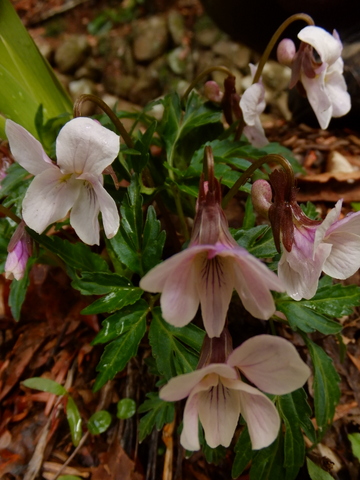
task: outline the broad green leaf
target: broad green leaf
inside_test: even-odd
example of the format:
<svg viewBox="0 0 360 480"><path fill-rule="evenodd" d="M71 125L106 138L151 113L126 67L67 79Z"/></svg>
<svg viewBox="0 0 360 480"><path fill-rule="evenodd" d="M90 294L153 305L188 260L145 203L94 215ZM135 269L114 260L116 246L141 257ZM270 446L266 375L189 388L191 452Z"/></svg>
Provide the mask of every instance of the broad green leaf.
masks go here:
<svg viewBox="0 0 360 480"><path fill-rule="evenodd" d="M151 125L147 129L144 134L139 133L139 137L135 142L134 148L137 152L135 157L132 161L133 168L136 173L140 174L143 169L146 165L149 159L149 149L153 140L153 137L157 126L157 122L153 121ZM137 156L140 151L141 157ZM129 150L125 153L129 154Z"/></svg>
<svg viewBox="0 0 360 480"><path fill-rule="evenodd" d="M351 443L352 452L355 457L360 461L360 433L351 433L353 434L348 434L348 438Z"/></svg>
<svg viewBox="0 0 360 480"><path fill-rule="evenodd" d="M134 400L130 398L124 398L117 403L117 418L122 419L127 419L132 417L136 412L136 404Z"/></svg>
<svg viewBox="0 0 360 480"><path fill-rule="evenodd" d="M273 257L277 253L274 242L271 227L264 225L260 225L252 228L246 229L243 228L236 230L231 229L231 233L238 244L247 250L253 255L259 258L268 258Z"/></svg>
<svg viewBox="0 0 360 480"><path fill-rule="evenodd" d="M88 429L92 435L97 435L102 433L106 431L109 427L111 423L112 419L112 418L109 412L105 410L101 410L96 412L92 415L88 421L87 425Z"/></svg>
<svg viewBox="0 0 360 480"><path fill-rule="evenodd" d="M99 390L107 381L112 379L116 374L124 369L130 359L137 354L138 346L146 331L146 315L143 310L140 311L136 319L135 317L129 326L128 322L122 333L120 332L117 338L109 343L105 348L104 352L97 367L97 371L100 372L95 382L94 391ZM99 343L97 337L94 342ZM98 336L102 333L100 332Z"/></svg>
<svg viewBox="0 0 360 480"><path fill-rule="evenodd" d="M138 300L139 300L143 293L143 290L138 287L133 287L131 283L127 280L127 286L114 288L112 290L109 294L97 300L87 307L81 311L81 314L85 315L102 313L106 312L111 313L117 310L119 310L128 305L134 304Z"/></svg>
<svg viewBox="0 0 360 480"><path fill-rule="evenodd" d="M76 447L79 443L81 439L82 435L82 420L78 409L72 397L68 395L67 398L67 403L65 408L66 410L66 414L69 425L71 435L73 444Z"/></svg>
<svg viewBox="0 0 360 480"><path fill-rule="evenodd" d="M264 147L263 147L258 151L262 154L261 156L268 154L277 154L281 155L287 159L290 163L295 173L304 173L304 170L294 155L291 150L286 147L281 145L277 142L271 142Z"/></svg>
<svg viewBox="0 0 360 480"><path fill-rule="evenodd" d="M22 384L29 388L51 393L59 396L68 394L67 390L61 385L53 380L41 377L34 377L23 381Z"/></svg>
<svg viewBox="0 0 360 480"><path fill-rule="evenodd" d="M0 56L1 60L0 69L0 85L1 89L0 110L2 114L20 124L37 137L34 120L39 105L44 104L44 114L47 119L55 117L64 112L72 113L72 102L61 85L48 63L40 54L34 42L22 24L9 0L2 0L0 11ZM0 137L5 138L4 130L1 130Z"/></svg>
<svg viewBox="0 0 360 480"><path fill-rule="evenodd" d="M286 472L283 466L284 459L283 454L282 436L280 435L270 446L256 452L253 458L250 473L250 480L286 480Z"/></svg>
<svg viewBox="0 0 360 480"><path fill-rule="evenodd" d="M156 217L156 213L154 208L150 206L147 211L147 215L144 227L142 243L142 254L143 270L145 274L152 268L159 263L162 255L162 252L166 237L165 230L161 230L161 226L160 222Z"/></svg>
<svg viewBox="0 0 360 480"><path fill-rule="evenodd" d="M314 371L314 382L313 386L314 390L314 395L315 415L320 435L321 437L325 432L326 428L332 423L335 411L335 408L339 401L340 397L340 390L339 386L340 378L334 367L332 359L328 356L322 348L310 340L307 336L303 335L303 337L308 348L312 359Z"/></svg>
<svg viewBox="0 0 360 480"><path fill-rule="evenodd" d="M152 432L153 428L160 430L164 424L172 422L174 418L175 410L174 403L166 402L160 399L157 393L151 392L146 394L147 399L144 402L138 409L138 413L143 413L148 412L140 419L139 428L139 441L142 442L145 438L148 435Z"/></svg>
<svg viewBox="0 0 360 480"><path fill-rule="evenodd" d="M16 208L15 213L20 216L21 212L21 207L22 201L26 193L28 187L31 181L29 173L22 167L17 163L13 163L6 171L6 175L1 181L0 198L4 199L2 203L8 208L14 205Z"/></svg>
<svg viewBox="0 0 360 480"><path fill-rule="evenodd" d="M307 457L306 460L309 475L311 479L312 480L332 480L335 478L313 462Z"/></svg>
<svg viewBox="0 0 360 480"><path fill-rule="evenodd" d="M76 279L72 281L72 287L79 290L84 295L104 295L113 291L118 287L122 288L128 286L129 283L127 279L115 273L95 272L81 272L81 277Z"/></svg>
<svg viewBox="0 0 360 480"><path fill-rule="evenodd" d="M82 478L78 477L79 476L69 475L62 475L57 479L60 480L82 480Z"/></svg>
<svg viewBox="0 0 360 480"><path fill-rule="evenodd" d="M295 301L289 298L289 301L276 301L276 309L284 313L288 320L289 324L293 330L300 330L307 333L311 332L318 331L326 335L329 334L338 334L342 329L341 324L323 315L319 314L305 305L303 301Z"/></svg>
<svg viewBox="0 0 360 480"><path fill-rule="evenodd" d="M181 328L175 327L169 324L162 318L160 308L154 308L149 333L149 341L152 348L153 355L155 358L159 372L168 380L175 376L193 371L198 363L199 353L204 335L204 332L191 324Z"/></svg>
<svg viewBox="0 0 360 480"><path fill-rule="evenodd" d="M102 323L102 328L95 338L92 342L92 345L96 345L102 343L106 343L113 340L131 330L134 324L144 321L149 310L148 304L144 300L140 300L133 305L127 307L105 319Z"/></svg>
<svg viewBox="0 0 360 480"><path fill-rule="evenodd" d="M245 427L238 440L236 444L234 449L235 455L234 461L232 467L232 478L238 478L252 459L255 453L252 449L251 442L247 426Z"/></svg>
<svg viewBox="0 0 360 480"><path fill-rule="evenodd" d="M194 90L189 94L186 106L185 113L181 126L180 135L178 136L185 137L190 132L198 128L198 127L212 123L220 122L222 113L220 109L215 107L211 102L204 103L203 100L195 90Z"/></svg>
<svg viewBox="0 0 360 480"><path fill-rule="evenodd" d="M31 256L28 260L24 274L23 278L19 280L13 279L10 286L10 292L8 301L13 317L16 321L20 320L21 313L21 309L26 297L27 289L30 282L29 275L31 268L37 259Z"/></svg>

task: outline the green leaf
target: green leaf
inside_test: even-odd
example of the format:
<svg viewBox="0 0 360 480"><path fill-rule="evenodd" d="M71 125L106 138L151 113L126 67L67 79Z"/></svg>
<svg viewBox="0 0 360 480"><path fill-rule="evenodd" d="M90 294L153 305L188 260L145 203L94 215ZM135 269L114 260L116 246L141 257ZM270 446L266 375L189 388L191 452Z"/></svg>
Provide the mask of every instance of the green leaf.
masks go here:
<svg viewBox="0 0 360 480"><path fill-rule="evenodd" d="M65 112L72 113L72 103L65 91L46 60L41 55L34 42L22 24L9 0L2 0L1 4L0 27L0 56L1 60L0 69L0 85L1 89L0 110L2 114L20 124L37 137L34 121L35 115L40 104L44 104L44 113L48 119ZM4 131L0 131L0 137L5 138Z"/></svg>
<svg viewBox="0 0 360 480"><path fill-rule="evenodd" d="M68 394L67 390L63 386L56 382L50 379L39 377L34 377L23 381L22 384L29 388L51 393L59 396Z"/></svg>
<svg viewBox="0 0 360 480"><path fill-rule="evenodd" d="M310 340L307 336L303 335L303 337L308 348L312 359L314 370L314 382L313 386L314 390L314 395L315 415L320 435L322 436L325 432L326 428L332 423L335 411L335 408L339 401L340 397L340 390L339 386L340 378L334 367L332 359L328 356L322 348Z"/></svg>
<svg viewBox="0 0 360 480"><path fill-rule="evenodd" d="M17 163L13 163L13 164L9 166L6 172L6 176L1 180L0 199L4 198L3 203L7 208L9 208L14 205L16 206L15 214L20 215L21 211L21 207L22 201L25 195L32 178L29 178L29 173L22 167Z"/></svg>
<svg viewBox="0 0 360 480"><path fill-rule="evenodd" d="M253 458L250 473L250 480L286 480L286 473L283 467L284 457L283 458L282 438L281 433L278 438L268 447L262 449L256 452Z"/></svg>
<svg viewBox="0 0 360 480"><path fill-rule="evenodd" d="M82 478L78 477L79 476L69 475L61 475L58 480L82 480Z"/></svg>
<svg viewBox="0 0 360 480"><path fill-rule="evenodd" d="M81 277L77 278L72 281L72 287L79 290L84 295L104 295L111 292L111 291L115 291L117 287L121 287L128 286L129 284L128 280L120 275L115 273L89 272L81 272Z"/></svg>
<svg viewBox="0 0 360 480"><path fill-rule="evenodd" d="M122 419L127 419L132 417L136 412L136 404L134 400L130 398L124 398L117 403L117 418Z"/></svg>
<svg viewBox="0 0 360 480"><path fill-rule="evenodd" d="M142 155L138 159L138 153L135 159L132 163L133 168L136 173L140 174L143 169L146 165L149 159L149 149L153 140L153 138L156 128L157 124L154 120L144 133L145 134L139 133L139 138L135 142L134 148ZM127 150L126 154L130 153Z"/></svg>
<svg viewBox="0 0 360 480"><path fill-rule="evenodd" d="M295 173L300 173L304 174L304 170L294 155L291 150L286 147L281 145L277 142L271 142L260 150L261 156L269 154L277 154L281 155L287 159L290 163Z"/></svg>
<svg viewBox="0 0 360 480"><path fill-rule="evenodd" d="M173 326L169 324L162 318L160 308L154 308L149 333L149 341L152 348L153 355L155 358L159 372L168 380L175 376L193 371L196 367L199 358L199 354L204 336L204 332L192 324L179 328Z"/></svg>
<svg viewBox="0 0 360 480"><path fill-rule="evenodd" d="M251 442L247 426L245 427L238 440L236 444L234 449L235 455L234 461L232 467L232 478L238 478L252 459L255 453L252 449Z"/></svg>
<svg viewBox="0 0 360 480"><path fill-rule="evenodd" d="M96 370L100 372L95 382L94 391L99 390L107 381L112 379L116 374L124 369L127 363L137 352L138 346L146 331L146 321L145 304L148 309L146 302L141 301L141 306L138 310L134 310L128 315L129 310L123 312L125 315L124 322L121 321L121 311L117 316L116 320L111 324L111 328L115 322L115 327L119 333L116 339L112 341L106 346ZM94 341L95 344L101 342L101 333L103 339L112 337L114 330L112 328L111 332L100 332ZM130 325L129 318L131 315L132 320Z"/></svg>
<svg viewBox="0 0 360 480"><path fill-rule="evenodd" d="M162 428L164 424L172 422L174 418L175 410L174 403L166 402L160 399L157 393L151 392L146 394L147 399L144 402L138 409L139 414L147 412L140 420L139 425L139 441L142 442L146 436L150 434L155 426L158 431Z"/></svg>
<svg viewBox="0 0 360 480"><path fill-rule="evenodd" d="M36 260L34 257L30 257L27 263L23 278L19 280L13 279L10 286L10 291L8 303L13 317L16 321L20 320L21 313L21 309L26 297L27 289L29 285L30 281L29 274L32 267Z"/></svg>
<svg viewBox="0 0 360 480"><path fill-rule="evenodd" d="M82 422L81 418L80 413L72 397L68 395L67 398L66 410L66 414L70 429L73 445L76 447L79 443L81 439L82 435Z"/></svg>
<svg viewBox="0 0 360 480"><path fill-rule="evenodd" d="M222 114L221 110L215 107L211 102L203 103L203 100L197 92L194 89L188 96L184 117L182 123L179 137L185 137L189 133L201 126L219 122Z"/></svg>
<svg viewBox="0 0 360 480"><path fill-rule="evenodd" d="M260 225L249 229L242 228L237 230L230 229L232 234L237 243L258 258L270 258L277 254L273 238L271 227L264 225Z"/></svg>
<svg viewBox="0 0 360 480"><path fill-rule="evenodd" d="M162 254L162 252L166 237L166 232L161 230L161 223L156 217L156 213L154 208L150 206L147 211L147 215L144 227L142 245L142 251L143 271L146 273L160 262Z"/></svg>
<svg viewBox="0 0 360 480"><path fill-rule="evenodd" d="M122 287L118 287L112 291L107 295L97 300L93 303L81 311L81 314L85 315L102 313L105 312L111 313L117 310L119 310L128 305L134 304L138 300L139 300L143 293L143 290L138 287L133 287L131 283L127 280L127 286Z"/></svg>
<svg viewBox="0 0 360 480"><path fill-rule="evenodd" d="M87 425L88 429L92 435L97 435L102 433L106 431L109 427L111 423L112 419L112 418L109 412L105 410L101 410L96 412L92 415L88 421Z"/></svg>
<svg viewBox="0 0 360 480"><path fill-rule="evenodd" d="M206 442L204 434L203 428L199 428L199 439L202 451L208 464L218 465L224 460L227 453L227 449L221 445L214 448L210 447Z"/></svg>
<svg viewBox="0 0 360 480"><path fill-rule="evenodd" d="M348 434L348 438L351 443L352 452L355 457L360 461L360 433L355 433L351 434Z"/></svg>
<svg viewBox="0 0 360 480"><path fill-rule="evenodd" d="M313 462L307 457L306 460L309 475L311 479L312 480L334 480L334 477Z"/></svg>
<svg viewBox="0 0 360 480"><path fill-rule="evenodd" d="M63 240L58 237L54 236L39 235L29 228L27 230L30 236L40 244L61 258L66 263L68 267L75 271L96 272L109 272L109 268L105 260L101 256L96 254L91 251L90 247L80 242L75 243L71 243L67 240Z"/></svg>

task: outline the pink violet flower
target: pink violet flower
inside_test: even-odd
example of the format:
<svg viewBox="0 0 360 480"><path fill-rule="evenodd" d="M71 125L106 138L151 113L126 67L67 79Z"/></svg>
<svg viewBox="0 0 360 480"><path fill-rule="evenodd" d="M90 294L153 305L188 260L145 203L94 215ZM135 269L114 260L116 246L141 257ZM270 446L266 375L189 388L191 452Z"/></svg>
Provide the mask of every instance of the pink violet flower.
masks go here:
<svg viewBox="0 0 360 480"><path fill-rule="evenodd" d="M263 147L269 143L265 135L264 129L261 123L260 116L266 108L265 95L265 90L262 81L253 84L245 90L240 100L240 106L245 124L246 124L243 131L245 135L253 146L259 148ZM250 63L251 74L253 78L256 71L256 67Z"/></svg>
<svg viewBox="0 0 360 480"><path fill-rule="evenodd" d="M56 140L57 164L54 164L45 152L40 142L21 126L10 120L6 120L6 132L12 153L16 161L29 172L35 176L26 193L22 207L22 213L25 223L31 228L40 234L51 224L65 217L70 209L70 223L82 241L88 244L99 244L99 227L98 216L101 211L105 233L108 238L114 237L119 227L119 215L115 202L103 187L103 170L111 164L118 154L120 146L118 136L90 118L78 117L68 122L61 130Z"/></svg>
<svg viewBox="0 0 360 480"><path fill-rule="evenodd" d="M183 427L180 441L184 448L192 451L199 450L198 425L199 419L204 429L206 442L212 448L222 445L228 448L234 434L240 413L244 418L248 426L253 449L257 450L268 446L276 439L280 426L280 418L275 406L269 398L260 391L277 395L287 394L303 386L310 374L310 370L301 359L294 346L285 339L268 335L259 335L246 341L231 353L226 363L211 363L193 372L172 378L160 391L160 398L167 401L177 401L188 397L184 408ZM254 387L240 379L239 371L256 386Z"/></svg>
<svg viewBox="0 0 360 480"><path fill-rule="evenodd" d="M280 63L291 66L292 70L291 88L300 82L306 92L307 97L322 129L326 129L332 117L340 117L348 113L351 107L351 101L343 74L344 63L341 57L342 43L335 29L332 34L317 26L307 26L299 32L298 37L302 42L296 54L293 42L289 39L283 39L278 45L278 59ZM320 62L314 58L313 49L315 49L320 58Z"/></svg>
<svg viewBox="0 0 360 480"><path fill-rule="evenodd" d="M296 202L294 197L288 201L282 197L277 199L275 194L274 203L270 203L272 196L270 185L262 179L253 184L252 196L255 208L261 213L270 217L274 231L274 222L280 223L275 228L279 229L278 233L274 233L276 243L276 236L279 235L282 255L278 265L278 274L280 279L285 286L287 294L295 300L308 299L312 298L316 293L320 276L322 272L336 279L347 279L356 272L360 266L360 212L351 213L339 221L341 212L342 200L338 201L334 208L330 211L322 222L312 221L305 216ZM285 185L286 181L281 175L277 182L274 172L270 177L277 194L281 196L280 185ZM287 205L288 209L286 215L281 213L282 205Z"/></svg>
<svg viewBox="0 0 360 480"><path fill-rule="evenodd" d="M270 290L283 291L283 287L277 276L266 267L263 263L237 244L230 234L226 218L221 206L221 191L219 182L209 172L209 182L201 181L197 208L192 237L188 248L159 264L144 276L140 282L140 288L150 292L161 292L161 306L164 319L174 326L181 327L189 323L194 318L200 302L204 326L209 337L219 337L222 331L234 287L239 295L245 308L256 318L268 320L275 311L275 304Z"/></svg>
<svg viewBox="0 0 360 480"><path fill-rule="evenodd" d="M23 278L26 268L27 262L32 253L32 241L25 229L25 224L22 220L18 226L11 239L8 246L8 254L5 266L5 277L8 279L13 279L20 280Z"/></svg>

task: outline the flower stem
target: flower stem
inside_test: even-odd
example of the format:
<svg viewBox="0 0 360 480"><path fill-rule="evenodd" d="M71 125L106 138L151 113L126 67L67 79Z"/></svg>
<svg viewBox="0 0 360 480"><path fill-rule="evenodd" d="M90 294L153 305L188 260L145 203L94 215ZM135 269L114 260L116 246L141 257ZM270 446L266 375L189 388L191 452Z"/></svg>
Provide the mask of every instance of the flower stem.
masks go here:
<svg viewBox="0 0 360 480"><path fill-rule="evenodd" d="M296 21L301 20L305 21L309 25L315 25L314 19L308 15L304 13L299 13L291 16L284 21L278 28L273 35L268 44L261 58L259 63L253 80L253 84L259 81L265 64L269 58L270 54L279 38L286 28L292 23Z"/></svg>
<svg viewBox="0 0 360 480"><path fill-rule="evenodd" d="M222 202L222 207L225 208L229 202L237 192L241 186L243 186L246 182L253 174L254 172L264 164L273 162L277 163L282 166L288 176L290 181L289 185L294 187L295 183L294 173L290 163L286 158L278 154L270 154L260 158L256 161L245 171L231 188L224 198Z"/></svg>
<svg viewBox="0 0 360 480"><path fill-rule="evenodd" d="M214 66L208 68L199 74L191 83L183 95L182 99L183 103L186 103L188 96L190 93L200 81L214 71L218 71L223 73L229 76L234 76L233 74L227 67L223 66Z"/></svg>
<svg viewBox="0 0 360 480"><path fill-rule="evenodd" d="M91 101L100 107L109 117L117 129L124 140L128 148L134 148L134 144L131 138L122 123L116 115L108 105L102 100L98 97L94 95L90 94L83 94L75 101L74 106L73 112L75 117L81 116L81 110L82 104L86 101Z"/></svg>
<svg viewBox="0 0 360 480"><path fill-rule="evenodd" d="M11 218L12 220L18 224L22 223L21 222L21 219L16 215L9 209L0 204L0 213L7 217Z"/></svg>

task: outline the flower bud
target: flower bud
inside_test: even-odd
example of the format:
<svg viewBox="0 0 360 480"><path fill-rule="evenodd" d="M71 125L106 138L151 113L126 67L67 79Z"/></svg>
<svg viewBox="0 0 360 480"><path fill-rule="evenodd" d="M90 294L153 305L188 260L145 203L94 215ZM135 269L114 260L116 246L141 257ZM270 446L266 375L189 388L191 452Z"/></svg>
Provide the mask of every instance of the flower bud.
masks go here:
<svg viewBox="0 0 360 480"><path fill-rule="evenodd" d="M277 58L280 64L282 64L290 67L291 66L296 53L296 48L294 42L290 39L285 38L278 44L277 51Z"/></svg>
<svg viewBox="0 0 360 480"><path fill-rule="evenodd" d="M218 84L214 81L209 81L205 83L204 88L204 92L206 97L211 101L215 103L221 103L223 97L223 93L220 89Z"/></svg>
<svg viewBox="0 0 360 480"><path fill-rule="evenodd" d="M8 245L8 254L5 266L5 277L8 279L12 279L21 280L23 277L25 272L28 259L32 253L32 249L31 238L25 230L25 223L21 222L15 231Z"/></svg>
<svg viewBox="0 0 360 480"><path fill-rule="evenodd" d="M266 181L261 179L254 182L252 186L251 193L251 197L253 205L256 211L260 214L266 218L268 217L268 211L272 204L272 190L270 184Z"/></svg>

